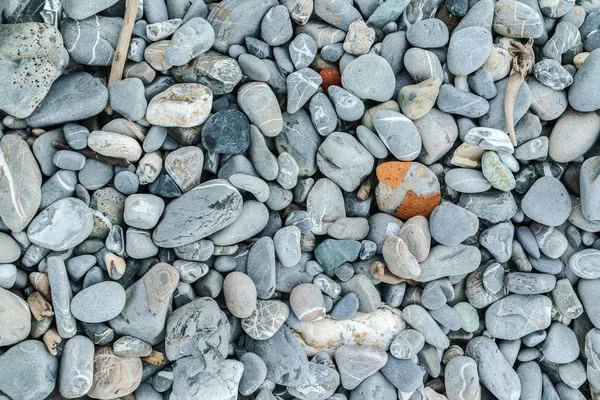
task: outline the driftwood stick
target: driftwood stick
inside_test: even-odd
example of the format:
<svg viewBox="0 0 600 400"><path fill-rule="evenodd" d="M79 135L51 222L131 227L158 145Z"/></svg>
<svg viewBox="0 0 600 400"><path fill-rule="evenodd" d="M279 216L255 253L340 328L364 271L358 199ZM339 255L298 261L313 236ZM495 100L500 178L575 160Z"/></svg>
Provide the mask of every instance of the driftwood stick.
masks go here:
<svg viewBox="0 0 600 400"><path fill-rule="evenodd" d="M513 58L511 71L505 94L504 103L505 118L508 126L509 135L513 145L517 146L516 136L514 126L514 107L519 89L529 71L534 66L535 58L532 47L533 43L533 39L529 39L525 44L515 40L511 40L509 50L509 52Z"/></svg>
<svg viewBox="0 0 600 400"><path fill-rule="evenodd" d="M114 158L102 155L88 148L83 149L79 150L73 149L61 142L57 141L53 141L53 147L59 150L68 150L72 151L77 152L83 155L87 158L94 159L103 163L115 166L130 167L130 162L124 159Z"/></svg>
<svg viewBox="0 0 600 400"><path fill-rule="evenodd" d="M108 89L110 89L115 82L121 80L126 60L130 42L138 8L139 0L128 0L125 14L114 55L108 82ZM110 116L114 113L109 103L105 110Z"/></svg>
<svg viewBox="0 0 600 400"><path fill-rule="evenodd" d="M368 197L376 182L376 179L375 168L372 173L367 176L360 185L357 192L357 198L362 201L365 201Z"/></svg>

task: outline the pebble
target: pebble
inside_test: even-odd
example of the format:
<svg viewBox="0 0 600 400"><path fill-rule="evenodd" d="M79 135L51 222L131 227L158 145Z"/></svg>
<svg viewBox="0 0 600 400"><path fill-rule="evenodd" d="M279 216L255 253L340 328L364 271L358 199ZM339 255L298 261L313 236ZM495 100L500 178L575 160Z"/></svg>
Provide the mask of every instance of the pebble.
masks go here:
<svg viewBox="0 0 600 400"><path fill-rule="evenodd" d="M364 104L358 97L336 85L333 85L328 87L328 93L335 107L335 112L339 118L345 121L358 121L364 114Z"/></svg>
<svg viewBox="0 0 600 400"><path fill-rule="evenodd" d="M154 96L148 105L146 113L146 118L151 124L166 127L190 127L200 125L208 118L212 103L212 91L207 87L203 85L194 83L180 83L172 86L166 90Z"/></svg>
<svg viewBox="0 0 600 400"><path fill-rule="evenodd" d="M223 292L228 309L238 318L245 318L251 315L256 308L256 301L257 297L256 292L256 288L253 282L246 274L239 272L232 272L226 276L223 285Z"/></svg>
<svg viewBox="0 0 600 400"><path fill-rule="evenodd" d="M588 78L595 74L600 65L600 51L596 50L592 51L580 68L578 70L574 78L573 83L570 87L568 95L569 103L575 111L586 112L594 111L600 108L600 105L593 94L596 90L596 83Z"/></svg>
<svg viewBox="0 0 600 400"><path fill-rule="evenodd" d="M493 28L496 33L507 37L522 38L539 38L543 33L543 22L540 14L524 3L512 0L503 0L495 4Z"/></svg>
<svg viewBox="0 0 600 400"><path fill-rule="evenodd" d="M432 237L439 243L446 245L455 245L460 243L477 232L479 226L479 222L476 215L465 209L448 202L444 202L435 208L430 216L429 227Z"/></svg>
<svg viewBox="0 0 600 400"><path fill-rule="evenodd" d="M452 35L448 47L448 68L451 73L458 76L471 74L481 67L490 55L492 46L492 38L491 33L488 29L478 26L471 26L460 30ZM497 13L495 21L497 25L499 17ZM496 8L498 11L498 4Z"/></svg>
<svg viewBox="0 0 600 400"><path fill-rule="evenodd" d="M358 310L359 306L359 298L355 293L351 292L340 298L334 305L332 309L329 314L333 319L337 320L341 320L350 319L355 316ZM338 271L341 267L334 270Z"/></svg>
<svg viewBox="0 0 600 400"><path fill-rule="evenodd" d="M397 336L395 337L390 346L390 354L396 358L409 360L416 356L424 346L425 342L424 336L419 331L412 329L406 329Z"/></svg>
<svg viewBox="0 0 600 400"><path fill-rule="evenodd" d="M445 174L445 182L449 187L458 192L465 193L481 193L491 189L491 184L485 177L481 171L463 168L453 168Z"/></svg>
<svg viewBox="0 0 600 400"><path fill-rule="evenodd" d="M77 320L90 323L106 322L118 316L125 306L125 291L121 285L115 282L107 281L88 287L75 295L70 306L72 314Z"/></svg>
<svg viewBox="0 0 600 400"><path fill-rule="evenodd" d="M390 99L393 95L395 77L390 66L384 58L373 54L369 54L360 56L348 64L342 73L342 83L343 87L363 100L374 100L382 102Z"/></svg>
<svg viewBox="0 0 600 400"><path fill-rule="evenodd" d="M0 358L0 390L12 399L20 399L45 398L50 395L55 388L59 366L57 358L49 353L44 343L36 340L26 340L8 349Z"/></svg>
<svg viewBox="0 0 600 400"><path fill-rule="evenodd" d="M139 386L142 376L142 363L140 359L136 357L122 357L116 356L111 346L104 346L99 348L95 351L93 364L94 376L91 388L88 393L90 397L97 398L105 398L111 396L124 396L130 394Z"/></svg>
<svg viewBox="0 0 600 400"><path fill-rule="evenodd" d="M560 181L552 177L542 177L536 181L532 187L528 190L521 203L521 207L526 216L537 222L550 226L557 226L563 223L568 217L571 211L571 201L566 190ZM542 197L546 199L545 201L552 201L548 208L542 208L538 207L539 202Z"/></svg>
<svg viewBox="0 0 600 400"><path fill-rule="evenodd" d="M579 345L575 333L570 328L559 322L555 322L550 325L547 338L546 338L543 343L542 353L548 361L557 364L567 364L577 359L579 355Z"/></svg>
<svg viewBox="0 0 600 400"><path fill-rule="evenodd" d="M58 378L58 388L61 395L66 398L74 398L83 396L88 393L91 388L93 379L94 343L85 336L77 335L66 341L63 348Z"/></svg>
<svg viewBox="0 0 600 400"><path fill-rule="evenodd" d="M497 302L491 305L486 312L485 318L488 331L494 336L498 338L511 340L520 338L534 331L541 329L546 329L550 324L551 302L547 297L540 295L530 295L512 294Z"/></svg>
<svg viewBox="0 0 600 400"><path fill-rule="evenodd" d="M75 61L81 64L93 66L109 66L112 62L123 20L122 18L93 15L85 19L79 20L68 18L63 21L61 28L64 44L71 58Z"/></svg>
<svg viewBox="0 0 600 400"><path fill-rule="evenodd" d="M242 110L247 116L251 123L257 126L265 136L271 137L276 136L280 133L283 127L281 112L279 108L273 91L265 83L253 82L244 85L239 89L238 96L238 102Z"/></svg>
<svg viewBox="0 0 600 400"><path fill-rule="evenodd" d="M165 60L170 64L176 66L184 65L194 58L209 50L215 41L214 27L203 18L199 17L194 17L184 21L178 21L178 19L172 19L161 23L171 23L171 29L164 33L165 38L169 36L168 32L174 32L170 43L164 54ZM152 24L147 27L149 33L152 25Z"/></svg>
<svg viewBox="0 0 600 400"><path fill-rule="evenodd" d="M298 70L308 67L313 61L317 52L318 45L313 37L306 33L299 33L291 42L288 47L290 56L294 66Z"/></svg>
<svg viewBox="0 0 600 400"><path fill-rule="evenodd" d="M476 118L485 116L491 107L487 100L474 94L463 91L449 84L443 84L440 89L436 104L440 110L451 114L455 114L471 118Z"/></svg>
<svg viewBox="0 0 600 400"><path fill-rule="evenodd" d="M449 37L448 29L444 22L435 18L421 20L410 26L406 33L406 38L412 46L425 49L428 48L437 48L445 46L448 43Z"/></svg>

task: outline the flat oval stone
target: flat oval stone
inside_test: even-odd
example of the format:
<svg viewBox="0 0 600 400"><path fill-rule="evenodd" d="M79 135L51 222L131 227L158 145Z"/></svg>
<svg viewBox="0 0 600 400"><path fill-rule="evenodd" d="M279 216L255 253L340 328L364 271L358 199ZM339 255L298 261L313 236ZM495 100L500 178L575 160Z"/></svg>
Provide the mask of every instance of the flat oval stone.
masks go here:
<svg viewBox="0 0 600 400"><path fill-rule="evenodd" d="M424 336L419 331L412 329L406 329L398 334L392 342L390 346L390 354L399 359L410 359L417 355L423 347L425 343Z"/></svg>
<svg viewBox="0 0 600 400"><path fill-rule="evenodd" d="M281 112L276 97L272 90L267 84L260 82L252 82L243 85L239 88L237 100L240 107L247 116L251 123L257 126L264 135L270 137L277 136L281 131L283 127L283 122Z"/></svg>
<svg viewBox="0 0 600 400"><path fill-rule="evenodd" d="M589 150L596 141L600 135L600 118L597 114L592 112L586 113L581 113L568 108L557 120L552 130L549 140L549 155L555 162L570 162L583 155ZM573 130L576 126L577 134L573 136Z"/></svg>
<svg viewBox="0 0 600 400"><path fill-rule="evenodd" d="M116 282L109 281L105 281L89 287L76 294L71 303L71 311L74 317L79 320L84 322L91 323L105 322L119 315L125 305L125 291L121 285Z"/></svg>
<svg viewBox="0 0 600 400"><path fill-rule="evenodd" d="M418 262L410 252L405 242L400 238L396 236L390 236L385 241L382 248L382 254L389 270L395 275L407 279L413 279L420 275L421 271Z"/></svg>
<svg viewBox="0 0 600 400"><path fill-rule="evenodd" d="M139 143L133 138L122 134L102 131L93 131L88 138L88 146L93 150L105 156L117 158L123 158L129 161L134 162L139 160L142 154L142 149Z"/></svg>
<svg viewBox="0 0 600 400"><path fill-rule="evenodd" d="M421 82L433 77L437 77L443 82L443 70L439 59L433 52L414 47L407 50L404 56L403 64L410 76L417 82Z"/></svg>
<svg viewBox="0 0 600 400"><path fill-rule="evenodd" d="M488 101L482 97L476 95L459 89L452 85L448 84L443 84L440 88L440 92L437 98L437 105L439 109L447 113L465 116L471 118L476 118L484 116L485 114L489 112L490 105Z"/></svg>
<svg viewBox="0 0 600 400"><path fill-rule="evenodd" d="M374 54L368 54L359 57L348 64L342 73L342 83L343 87L363 100L373 100L383 102L391 99L394 93L394 87L395 77L390 65L384 58Z"/></svg>
<svg viewBox="0 0 600 400"><path fill-rule="evenodd" d="M563 184L555 178L551 177L542 177L536 181L533 185L527 192L522 200L521 207L526 216L539 223L550 226L558 226L565 222L571 212L571 200ZM539 207L543 203L545 207Z"/></svg>
<svg viewBox="0 0 600 400"><path fill-rule="evenodd" d="M448 42L449 36L448 29L444 22L435 18L431 18L418 21L409 27L406 33L406 38L412 46L420 48L437 48L445 46Z"/></svg>
<svg viewBox="0 0 600 400"><path fill-rule="evenodd" d="M540 14L525 3L514 0L501 0L496 3L495 8L493 24L493 29L497 34L508 37L521 38L537 38L543 35L544 30L543 21Z"/></svg>
<svg viewBox="0 0 600 400"><path fill-rule="evenodd" d="M541 329L545 329L550 326L552 302L548 297L541 295L530 295L512 294L500 300L493 304L487 309L485 314L486 326L491 335L501 339L511 340L520 338L530 333Z"/></svg>
<svg viewBox="0 0 600 400"><path fill-rule="evenodd" d="M27 230L27 234L30 240L34 243L45 248L57 251L67 250L76 246L85 240L92 232L94 223L91 210L83 201L73 198L64 198L55 202L38 214L29 225Z"/></svg>
<svg viewBox="0 0 600 400"><path fill-rule="evenodd" d="M480 381L494 396L501 400L513 400L518 399L521 393L521 384L518 376L501 352L495 342L491 339L485 336L481 336L470 340L466 348L466 355L474 359L477 365Z"/></svg>
<svg viewBox="0 0 600 400"><path fill-rule="evenodd" d="M248 239L261 232L267 224L269 219L269 215L267 207L263 203L253 200L249 200L243 203L242 209L239 217L232 223L210 236L210 239L215 245L224 246L235 244Z"/></svg>
<svg viewBox="0 0 600 400"><path fill-rule="evenodd" d="M465 28L453 33L448 46L447 65L450 72L455 75L468 75L480 68L490 55L492 47L492 36L489 30L479 26L473 26Z"/></svg>
<svg viewBox="0 0 600 400"><path fill-rule="evenodd" d="M225 180L215 179L199 185L169 203L165 209L163 218L153 232L153 240L158 246L171 248L191 243L204 238L220 230L234 222L241 214L243 205L242 198L238 191Z"/></svg>
<svg viewBox="0 0 600 400"><path fill-rule="evenodd" d="M491 189L491 184L485 177L481 171L464 168L453 168L445 174L445 182L449 187L458 192L465 193L481 193Z"/></svg>
<svg viewBox="0 0 600 400"><path fill-rule="evenodd" d="M5 225L14 232L20 232L26 227L35 215L40 205L42 176L35 158L27 142L15 135L5 135L0 141L0 167L2 171L0 178L0 217Z"/></svg>
<svg viewBox="0 0 600 400"><path fill-rule="evenodd" d="M355 389L360 383L379 370L386 363L388 356L383 350L374 346L361 346L349 344L341 346L335 351L335 361L339 371L342 385L346 389L351 390Z"/></svg>
<svg viewBox="0 0 600 400"><path fill-rule="evenodd" d="M12 399L17 400L39 399L48 398L55 387L58 371L58 359L49 353L45 345L41 341L33 340L27 340L9 348L0 358L0 390Z"/></svg>
<svg viewBox="0 0 600 400"><path fill-rule="evenodd" d="M461 207L455 205L449 202L444 202L435 208L430 217L429 223L429 227L432 237L439 243L445 245L456 245L460 243L477 232L479 225L479 221L476 215L469 211Z"/></svg>
<svg viewBox="0 0 600 400"><path fill-rule="evenodd" d="M586 249L575 252L569 259L568 264L571 271L578 276L585 279L595 279L600 278L600 250L594 249Z"/></svg>
<svg viewBox="0 0 600 400"><path fill-rule="evenodd" d="M377 176L379 180L376 190L377 203L380 210L402 219L406 219L418 215L428 217L433 210L440 202L440 188L438 179L432 171L420 163L414 162L386 162L377 167Z"/></svg>
<svg viewBox="0 0 600 400"><path fill-rule="evenodd" d="M444 373L446 392L449 398L476 400L480 395L480 387L477 364L472 358L463 356L458 356L451 359L447 364Z"/></svg>

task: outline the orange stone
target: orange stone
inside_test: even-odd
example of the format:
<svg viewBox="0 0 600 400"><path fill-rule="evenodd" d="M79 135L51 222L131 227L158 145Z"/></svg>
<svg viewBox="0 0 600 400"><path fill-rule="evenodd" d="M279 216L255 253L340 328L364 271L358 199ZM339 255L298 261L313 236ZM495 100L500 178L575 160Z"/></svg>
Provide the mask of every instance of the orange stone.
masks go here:
<svg viewBox="0 0 600 400"><path fill-rule="evenodd" d="M326 94L329 86L335 85L341 87L341 75L339 71L332 69L327 68L323 69L319 72L323 80L321 86Z"/></svg>
<svg viewBox="0 0 600 400"><path fill-rule="evenodd" d="M391 214L403 220L419 215L429 217L431 213L441 201L440 185L437 176L427 167L417 162L409 162L393 161L384 163L377 167L376 174L379 181L376 190L376 196L377 204L381 211Z"/></svg>

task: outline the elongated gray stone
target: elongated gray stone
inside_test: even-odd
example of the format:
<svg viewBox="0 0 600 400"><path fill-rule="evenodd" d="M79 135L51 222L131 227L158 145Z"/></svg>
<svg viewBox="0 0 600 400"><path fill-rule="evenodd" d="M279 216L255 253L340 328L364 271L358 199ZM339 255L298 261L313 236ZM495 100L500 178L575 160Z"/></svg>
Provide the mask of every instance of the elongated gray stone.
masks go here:
<svg viewBox="0 0 600 400"><path fill-rule="evenodd" d="M427 311L426 309L417 304L413 304L404 308L402 312L402 318L413 328L418 331L424 336L425 342L439 349L446 349L449 345L449 340L435 321Z"/></svg>
<svg viewBox="0 0 600 400"><path fill-rule="evenodd" d="M52 303L55 315L55 320L58 332L61 337L65 339L75 336L77 331L76 322L70 308L72 297L72 291L64 261L58 257L51 257L47 259L47 273L52 295Z"/></svg>
<svg viewBox="0 0 600 400"><path fill-rule="evenodd" d="M62 353L59 373L58 388L61 395L67 399L83 397L89 391L92 385L93 376L94 344L90 339L84 336L78 335L66 341Z"/></svg>
<svg viewBox="0 0 600 400"><path fill-rule="evenodd" d="M14 232L20 232L28 225L38 210L41 200L41 191L42 175L29 146L26 142L15 135L5 135L0 141L0 217L6 226Z"/></svg>
<svg viewBox="0 0 600 400"><path fill-rule="evenodd" d="M242 198L238 191L226 181L221 179L208 181L195 187L178 198L170 202L165 209L163 218L153 232L153 240L157 246L171 248L191 243L204 238L220 230L234 222L241 213L242 209Z"/></svg>
<svg viewBox="0 0 600 400"><path fill-rule="evenodd" d="M476 361L480 380L483 385L495 396L500 400L516 400L520 398L521 390L521 384L518 375L512 368L499 350L495 342L489 338L484 336L480 336L470 340L466 348L466 355L470 357Z"/></svg>

